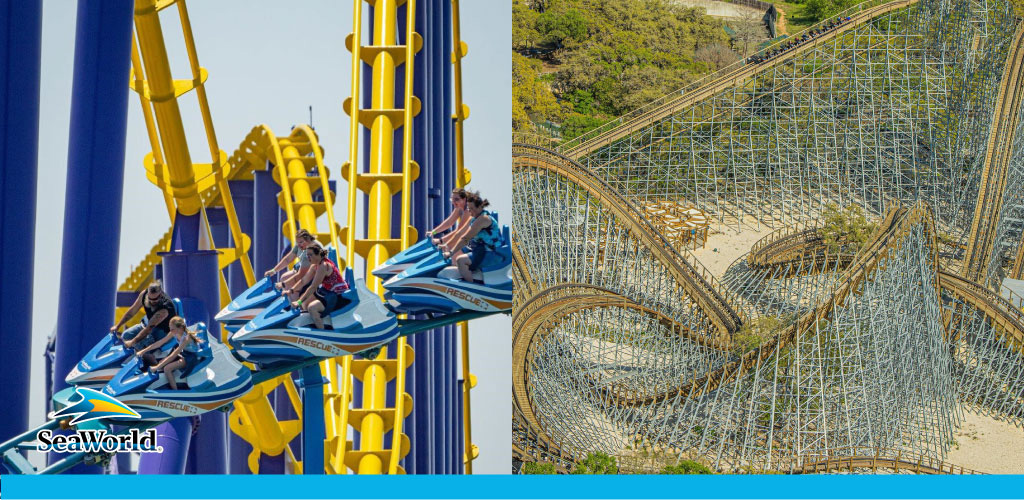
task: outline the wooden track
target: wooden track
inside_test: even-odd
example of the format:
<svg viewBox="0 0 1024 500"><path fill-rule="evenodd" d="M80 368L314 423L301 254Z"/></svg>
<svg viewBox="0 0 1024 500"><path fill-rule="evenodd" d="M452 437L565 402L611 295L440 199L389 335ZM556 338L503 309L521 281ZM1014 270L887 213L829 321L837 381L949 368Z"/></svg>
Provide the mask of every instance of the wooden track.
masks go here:
<svg viewBox="0 0 1024 500"><path fill-rule="evenodd" d="M849 295L855 292L880 263L888 258L889 251L897 246L913 224L925 222L930 229L930 237L934 239L934 229L931 223L930 213L922 203L909 209L901 208L891 211L868 244L857 257L831 296L759 347L701 377L690 380L655 394L640 395L599 389L609 405L624 407L648 406L675 397L690 398L709 393L723 384L743 375L780 350L788 346L803 332L811 331L818 322L830 318L835 306L841 306ZM570 301L560 302L568 305L560 307L523 307L517 312L513 345L513 387L517 404L532 415L527 393L526 358L531 343L542 338L542 331L546 325L568 311L574 310L571 304L581 304L591 300L582 291ZM529 419L532 425L539 422L534 417Z"/></svg>
<svg viewBox="0 0 1024 500"><path fill-rule="evenodd" d="M1024 97L1024 27L1018 27L1008 54L995 108L979 190L964 262L963 275L971 281L982 281L995 243L997 227L1001 211L1013 144L1022 97ZM1024 252L1018 252L1017 260L1024 259ZM1015 263L1014 269L1019 274L1020 265Z"/></svg>
<svg viewBox="0 0 1024 500"><path fill-rule="evenodd" d="M739 329L742 319L739 309L731 306L723 289L710 281L711 277L700 272L674 249L640 213L637 208L630 204L609 186L582 166L552 151L534 146L513 144L513 170L526 168L546 170L566 178L584 189L599 203L608 210L662 263L691 300L707 315L721 337L728 338Z"/></svg>
<svg viewBox="0 0 1024 500"><path fill-rule="evenodd" d="M1024 353L1024 313L1005 298L978 283L953 273L940 270L938 274L938 284L941 289L978 309L994 324L998 326L1007 333L1006 340L1011 348ZM748 264L752 267L779 267L786 266L802 258L812 258L825 252L824 242L813 234L817 229L807 229L778 231L764 238L755 245L748 258ZM814 272L815 267L804 267L810 271ZM848 259L845 255L841 257L844 261Z"/></svg>

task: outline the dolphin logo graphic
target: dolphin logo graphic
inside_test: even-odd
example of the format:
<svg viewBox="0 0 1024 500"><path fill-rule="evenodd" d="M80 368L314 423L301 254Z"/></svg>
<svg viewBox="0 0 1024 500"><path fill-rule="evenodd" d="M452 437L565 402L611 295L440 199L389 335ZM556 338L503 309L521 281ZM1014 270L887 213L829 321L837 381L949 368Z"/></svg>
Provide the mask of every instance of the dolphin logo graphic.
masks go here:
<svg viewBox="0 0 1024 500"><path fill-rule="evenodd" d="M48 416L52 419L73 415L75 417L70 421L71 425L87 421L105 418L140 419L141 417L137 412L113 397L92 389L77 386L75 392L79 399L72 404Z"/></svg>

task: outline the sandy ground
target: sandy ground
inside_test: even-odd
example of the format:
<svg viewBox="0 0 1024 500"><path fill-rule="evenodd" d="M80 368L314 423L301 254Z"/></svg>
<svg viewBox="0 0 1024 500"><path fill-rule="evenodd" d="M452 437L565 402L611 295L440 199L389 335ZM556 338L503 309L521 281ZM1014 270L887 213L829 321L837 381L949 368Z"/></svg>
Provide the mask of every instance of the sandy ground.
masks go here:
<svg viewBox="0 0 1024 500"><path fill-rule="evenodd" d="M947 457L947 462L986 473L1009 474L1024 474L1024 431L1010 423L985 416L973 411L964 411L965 418L960 428L955 434L956 444Z"/></svg>
<svg viewBox="0 0 1024 500"><path fill-rule="evenodd" d="M720 232L715 232L716 228L712 227L712 231L704 248L699 248L692 252L703 265L717 278L721 278L730 265L740 257L746 254L757 241L769 234L773 230L762 224L759 229L744 227L742 232L737 233L736 229L723 227Z"/></svg>

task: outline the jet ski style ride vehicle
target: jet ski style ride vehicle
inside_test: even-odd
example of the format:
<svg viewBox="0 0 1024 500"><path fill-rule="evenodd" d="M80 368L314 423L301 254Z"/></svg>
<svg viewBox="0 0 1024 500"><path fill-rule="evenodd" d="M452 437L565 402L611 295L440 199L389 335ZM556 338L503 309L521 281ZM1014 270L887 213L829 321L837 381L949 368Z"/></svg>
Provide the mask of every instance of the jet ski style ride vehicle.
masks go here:
<svg viewBox="0 0 1024 500"><path fill-rule="evenodd" d="M251 287L236 297L214 317L228 332L234 332L257 316L277 299L283 296L283 292L276 288L271 278L267 277L258 281ZM328 258L336 262L336 253L333 247L328 245Z"/></svg>
<svg viewBox="0 0 1024 500"><path fill-rule="evenodd" d="M316 329L309 313L291 308L286 297L279 297L258 315L232 334L229 340L237 357L257 364L264 368L280 363L312 358L327 358L364 352L393 340L399 335L398 323L394 314L386 309L378 296L369 290L362 279L355 280L351 268L345 270L345 278L352 288L341 293L338 307L330 311L324 311L322 315L326 329Z"/></svg>
<svg viewBox="0 0 1024 500"><path fill-rule="evenodd" d="M429 237L423 239L395 255L371 271L371 273L383 281L385 281L413 266L418 262L437 253L438 249L433 243L433 239Z"/></svg>
<svg viewBox="0 0 1024 500"><path fill-rule="evenodd" d="M270 278L266 277L258 281L251 287L236 297L215 316L215 320L231 333L236 331L258 315L278 298L282 296L282 292L276 289Z"/></svg>
<svg viewBox="0 0 1024 500"><path fill-rule="evenodd" d="M154 373L144 368L142 360L135 356L127 362L103 389L103 392L114 397L140 414L142 420L156 420L197 415L222 407L249 391L253 384L250 370L232 356L231 351L213 335L208 335L205 323L198 323L191 328L202 342L197 345L196 360L191 366L175 372L175 381L179 388L175 390L170 388L163 372Z"/></svg>
<svg viewBox="0 0 1024 500"><path fill-rule="evenodd" d="M495 251L487 253L479 269L473 273L474 283L462 281L456 267L437 249L411 266L388 279L383 285L386 290L385 297L388 307L397 313L413 314L432 313L450 314L460 311L502 312L511 310L513 289L512 276L512 259L508 226L503 226L502 243Z"/></svg>
<svg viewBox="0 0 1024 500"><path fill-rule="evenodd" d="M71 385L91 388L99 390L111 380L121 369L124 362L135 355L133 349L125 347L123 341L114 332L108 332L83 358L66 377L65 381ZM154 353L157 359L161 359L171 352L178 342L173 339ZM172 299L177 315L182 316L182 302L178 299ZM143 323L147 323L144 316Z"/></svg>

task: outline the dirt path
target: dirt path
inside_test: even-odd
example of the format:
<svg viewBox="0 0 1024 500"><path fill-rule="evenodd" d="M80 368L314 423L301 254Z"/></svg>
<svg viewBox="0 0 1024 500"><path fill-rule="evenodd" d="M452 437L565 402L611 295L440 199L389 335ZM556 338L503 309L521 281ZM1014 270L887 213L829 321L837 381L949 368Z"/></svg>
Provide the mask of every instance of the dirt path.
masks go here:
<svg viewBox="0 0 1024 500"><path fill-rule="evenodd" d="M777 6L775 7L778 12L777 27L777 35L787 34L787 27L785 13L782 9Z"/></svg>

